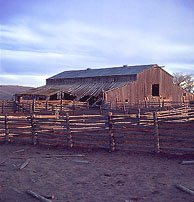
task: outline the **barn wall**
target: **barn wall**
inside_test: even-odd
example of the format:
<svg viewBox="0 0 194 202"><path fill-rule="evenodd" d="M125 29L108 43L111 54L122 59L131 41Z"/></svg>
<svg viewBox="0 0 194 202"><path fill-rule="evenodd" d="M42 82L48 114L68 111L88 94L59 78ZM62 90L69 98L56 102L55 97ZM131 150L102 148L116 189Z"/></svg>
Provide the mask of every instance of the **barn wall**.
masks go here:
<svg viewBox="0 0 194 202"><path fill-rule="evenodd" d="M194 100L194 95L190 93L187 92L178 86L174 84L173 83L173 78L172 76L162 69L160 67L156 66L138 74L137 76L137 80L131 83L119 88L111 90L105 92L105 101L111 102L113 105L117 102L121 102L126 103L127 101L130 102L142 102L146 101L151 102L158 102L159 100L179 102L185 101L189 101ZM152 84L159 84L159 95L161 96L152 96ZM186 95L183 99L183 93L186 93Z"/></svg>

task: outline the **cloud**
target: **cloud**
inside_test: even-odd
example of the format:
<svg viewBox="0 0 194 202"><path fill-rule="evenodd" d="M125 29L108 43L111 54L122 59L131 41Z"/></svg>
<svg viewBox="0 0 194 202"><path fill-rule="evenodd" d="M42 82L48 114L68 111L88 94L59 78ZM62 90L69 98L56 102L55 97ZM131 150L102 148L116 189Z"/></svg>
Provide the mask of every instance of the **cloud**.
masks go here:
<svg viewBox="0 0 194 202"><path fill-rule="evenodd" d="M158 3L161 1L133 1L125 0L121 1L112 0L110 5L110 1L88 1L80 3L77 1L70 2L66 1L58 1L54 4L49 0L47 5L42 1L16 1L20 3L12 4L10 0L5 9L13 9L14 13L14 17L10 14L9 22L4 19L1 28L1 34L0 39L1 53L0 74L31 75L36 75L55 74L65 70L76 69L84 69L87 67L96 68L113 66L127 64L131 65L138 64L151 64L156 63L160 65L165 65L169 71L193 71L194 39L194 14L188 3L181 3L181 1L163 1L163 3ZM3 13L4 17L11 12L4 12Z"/></svg>
<svg viewBox="0 0 194 202"><path fill-rule="evenodd" d="M166 66L166 70L170 72L171 74L175 72L179 72L183 73L194 74L194 63L168 63L167 68Z"/></svg>
<svg viewBox="0 0 194 202"><path fill-rule="evenodd" d="M46 81L44 81L52 75L43 76L37 75L11 75L7 74L9 75L0 75L0 84L7 85L18 85L34 87L45 85Z"/></svg>

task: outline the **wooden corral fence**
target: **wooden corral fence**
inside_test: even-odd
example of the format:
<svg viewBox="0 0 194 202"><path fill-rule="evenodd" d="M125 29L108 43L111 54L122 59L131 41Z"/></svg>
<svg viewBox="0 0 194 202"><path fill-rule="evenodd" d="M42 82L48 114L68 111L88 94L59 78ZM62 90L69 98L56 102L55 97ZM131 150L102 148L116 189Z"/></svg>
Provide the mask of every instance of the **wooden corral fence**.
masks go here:
<svg viewBox="0 0 194 202"><path fill-rule="evenodd" d="M60 115L57 113L54 115L40 115L35 114L29 115L4 115L0 116L0 141L5 143L14 142L26 142L34 144L39 144L60 145L69 148L79 147L96 148L105 148L110 151L119 150L142 150L153 151L157 153L161 151L190 152L194 152L194 108L189 108L185 107L183 108L169 111L155 112L150 112L142 113L139 109L137 113L125 114L112 114L112 113L101 115L69 115L68 113L65 115Z"/></svg>
<svg viewBox="0 0 194 202"><path fill-rule="evenodd" d="M33 100L24 100L20 102L10 101L9 101L4 100L0 101L0 114L11 113L19 112L20 113L35 113L50 112L54 113L56 111L66 111L64 112L73 111L77 111L77 112L85 110L86 111L90 109L91 107L85 102L72 101L62 100L48 100L50 101L40 100L37 101Z"/></svg>
<svg viewBox="0 0 194 202"><path fill-rule="evenodd" d="M14 111L14 101L10 100L0 100L0 114L10 113Z"/></svg>
<svg viewBox="0 0 194 202"><path fill-rule="evenodd" d="M148 111L157 111L170 110L174 109L173 106L176 108L181 106L191 106L191 104L187 103L182 104L184 103L161 102L157 102L149 104L141 103L127 103L125 104L117 102L116 106L112 106L108 103L98 107L94 106L89 106L87 102L83 102L67 100L37 100L39 101L31 100L23 100L20 102L1 100L0 103L0 114L11 113L24 113L49 114L53 114L57 111L61 111L59 112L63 113L69 112L71 114L83 114L83 112L86 114L103 114L103 113L107 114L108 111L112 111L118 113L132 113L130 112L135 110L134 109L138 110L140 108L142 112Z"/></svg>
<svg viewBox="0 0 194 202"><path fill-rule="evenodd" d="M106 105L108 108L117 109L115 110L121 109L125 111L129 110L127 109L136 108L147 109L149 110L154 108L155 109L163 110L166 109L168 110L173 108L171 107L179 107L192 105L188 102L177 102L166 100L160 100L162 101L152 102L148 101L138 102L125 102L125 103L117 101L115 102L107 102Z"/></svg>

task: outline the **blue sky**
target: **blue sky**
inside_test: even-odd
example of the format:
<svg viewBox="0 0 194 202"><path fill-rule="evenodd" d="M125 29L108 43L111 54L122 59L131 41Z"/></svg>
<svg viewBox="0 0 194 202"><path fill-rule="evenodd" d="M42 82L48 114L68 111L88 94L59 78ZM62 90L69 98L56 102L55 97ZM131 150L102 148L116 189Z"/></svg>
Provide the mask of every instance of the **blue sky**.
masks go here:
<svg viewBox="0 0 194 202"><path fill-rule="evenodd" d="M45 85L45 79L51 76L66 70L93 68L101 68L115 66L119 66L125 64L131 65L154 64L165 66L165 70L171 73L175 72L194 73L194 0L0 0L0 85L5 84L13 84L33 86Z"/></svg>

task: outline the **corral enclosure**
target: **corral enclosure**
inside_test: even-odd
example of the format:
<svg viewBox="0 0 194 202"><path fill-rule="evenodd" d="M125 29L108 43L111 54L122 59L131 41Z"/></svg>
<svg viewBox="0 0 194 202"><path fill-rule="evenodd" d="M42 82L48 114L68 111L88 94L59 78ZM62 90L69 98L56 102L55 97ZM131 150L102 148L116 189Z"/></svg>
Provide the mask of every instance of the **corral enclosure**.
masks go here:
<svg viewBox="0 0 194 202"><path fill-rule="evenodd" d="M194 108L190 106L181 107L176 109L155 108L151 109L129 108L121 112L119 109L110 111L103 109L92 109L87 106L80 105L74 106L73 103L67 103L63 105L59 101L50 105L45 103L46 102L39 103L39 108L36 108L35 111L29 111L23 106L19 112L9 113L2 113L0 117L0 142L26 142L32 144L58 145L69 149L78 147L85 148L103 148L110 151L121 150L134 150L153 151L157 153L161 151L170 152L168 151L181 152L194 152L194 135L193 131L194 127ZM52 110L54 104L55 104L55 110Z"/></svg>

